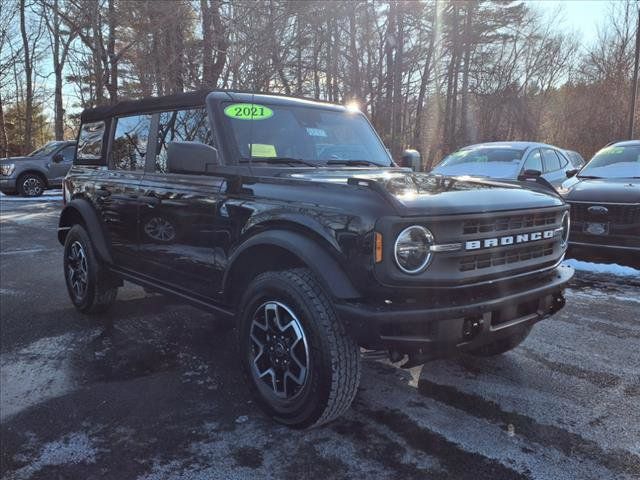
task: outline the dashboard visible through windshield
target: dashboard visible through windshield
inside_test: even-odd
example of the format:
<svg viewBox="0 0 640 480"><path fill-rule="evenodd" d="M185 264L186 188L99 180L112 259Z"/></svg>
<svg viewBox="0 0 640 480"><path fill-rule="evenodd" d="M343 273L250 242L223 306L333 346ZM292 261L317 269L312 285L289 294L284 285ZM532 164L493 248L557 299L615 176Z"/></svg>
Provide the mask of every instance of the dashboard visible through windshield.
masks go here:
<svg viewBox="0 0 640 480"><path fill-rule="evenodd" d="M224 103L223 108L225 121L230 128L242 161L263 162L299 163L311 166L323 166L328 164L392 166L392 160L381 141L362 113L347 111L336 111L299 106L294 106Z"/></svg>

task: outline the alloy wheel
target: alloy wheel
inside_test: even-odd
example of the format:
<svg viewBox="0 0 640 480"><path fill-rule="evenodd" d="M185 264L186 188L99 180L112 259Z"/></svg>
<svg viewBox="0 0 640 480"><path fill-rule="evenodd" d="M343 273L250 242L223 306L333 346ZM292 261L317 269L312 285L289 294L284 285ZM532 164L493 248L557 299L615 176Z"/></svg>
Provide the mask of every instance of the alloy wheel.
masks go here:
<svg viewBox="0 0 640 480"><path fill-rule="evenodd" d="M302 325L297 317L289 307L277 301L269 301L260 305L253 315L250 332L252 371L257 380L264 383L268 389L272 390L274 395L279 398L288 400L297 396L301 391L307 381L309 368L309 346Z"/></svg>
<svg viewBox="0 0 640 480"><path fill-rule="evenodd" d="M39 196L43 191L42 183L38 178L31 176L24 180L22 185L23 189L27 196Z"/></svg>
<svg viewBox="0 0 640 480"><path fill-rule="evenodd" d="M68 262L67 269L68 278L74 294L79 299L83 298L87 289L88 281L88 275L87 258L82 244L78 241L74 241L70 247L67 257Z"/></svg>

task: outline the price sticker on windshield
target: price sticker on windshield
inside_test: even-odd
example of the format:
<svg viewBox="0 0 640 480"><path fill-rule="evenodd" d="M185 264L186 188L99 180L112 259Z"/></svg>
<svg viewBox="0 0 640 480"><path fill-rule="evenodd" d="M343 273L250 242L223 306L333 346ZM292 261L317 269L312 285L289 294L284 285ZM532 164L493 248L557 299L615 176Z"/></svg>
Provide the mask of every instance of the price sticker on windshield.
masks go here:
<svg viewBox="0 0 640 480"><path fill-rule="evenodd" d="M231 104L224 109L224 114L228 117L241 120L264 120L272 117L274 113L273 110L263 105L246 103L239 103L235 104Z"/></svg>

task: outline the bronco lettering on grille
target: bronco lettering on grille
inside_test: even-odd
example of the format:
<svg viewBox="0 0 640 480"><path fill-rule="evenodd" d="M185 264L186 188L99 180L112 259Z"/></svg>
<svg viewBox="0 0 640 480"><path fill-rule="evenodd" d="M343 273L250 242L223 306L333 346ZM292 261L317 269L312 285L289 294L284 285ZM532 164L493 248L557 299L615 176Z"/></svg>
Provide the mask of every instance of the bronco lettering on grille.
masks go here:
<svg viewBox="0 0 640 480"><path fill-rule="evenodd" d="M555 235L555 230L545 230L531 233L526 233L514 235L498 237L469 241L465 242L465 250L476 250L486 248L519 244L546 239L552 239Z"/></svg>

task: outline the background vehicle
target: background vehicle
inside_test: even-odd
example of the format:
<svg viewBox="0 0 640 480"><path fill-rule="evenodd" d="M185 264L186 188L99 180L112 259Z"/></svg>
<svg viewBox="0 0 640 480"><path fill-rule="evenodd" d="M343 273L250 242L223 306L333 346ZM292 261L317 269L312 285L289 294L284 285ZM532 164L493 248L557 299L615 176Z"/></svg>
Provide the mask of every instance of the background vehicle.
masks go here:
<svg viewBox="0 0 640 480"><path fill-rule="evenodd" d="M572 220L570 242L571 246L588 247L601 250L603 249L622 254L626 252L640 257L640 140L618 142L601 149L577 175L565 181L560 192L571 207Z"/></svg>
<svg viewBox="0 0 640 480"><path fill-rule="evenodd" d="M562 151L564 152L566 157L570 160L572 164L575 169L579 169L583 167L586 163L586 162L582 156L578 152L570 150L565 150Z"/></svg>
<svg viewBox="0 0 640 480"><path fill-rule="evenodd" d="M92 314L110 307L123 280L182 298L236 325L241 362L256 400L275 420L297 427L316 426L336 418L350 406L358 388L360 347L388 352L391 359L409 366L462 351L481 356L502 354L522 342L536 322L557 312L564 304L563 290L573 271L560 265L566 249L569 224L568 208L560 197L535 186L438 177L395 167L385 147L363 114L338 105L274 96L214 90L124 103L83 112L76 163L64 181L65 206L60 218L58 237L64 248L64 272L70 299L80 311Z"/></svg>
<svg viewBox="0 0 640 480"><path fill-rule="evenodd" d="M432 171L432 173L450 176L468 175L473 176L485 176L498 179L508 179L515 180L526 170L540 171L542 177L555 186L560 186L566 178L566 172L575 168L565 155L564 151L554 146L541 143L529 142L490 142L465 147L453 153L440 162Z"/></svg>
<svg viewBox="0 0 640 480"><path fill-rule="evenodd" d="M63 179L71 167L75 152L75 142L69 141L54 141L47 144L24 157L11 157L0 160L0 189L4 194L11 195L19 194L26 197L39 196L47 189L61 187Z"/></svg>

